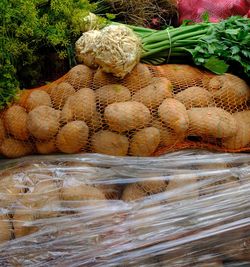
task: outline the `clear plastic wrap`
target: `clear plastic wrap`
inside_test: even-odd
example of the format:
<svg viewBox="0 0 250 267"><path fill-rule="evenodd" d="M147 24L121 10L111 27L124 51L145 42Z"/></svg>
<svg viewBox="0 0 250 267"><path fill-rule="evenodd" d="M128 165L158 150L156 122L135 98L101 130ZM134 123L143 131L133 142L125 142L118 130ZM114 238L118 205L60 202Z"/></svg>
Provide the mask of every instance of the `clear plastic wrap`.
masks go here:
<svg viewBox="0 0 250 267"><path fill-rule="evenodd" d="M169 154L159 157L136 158L128 157L116 157L94 154L47 156L39 156L13 160L1 160L0 165L0 266L73 266L167 266L171 267L180 266L218 267L223 266L250 266L250 154L233 154L211 153L203 151L187 150Z"/></svg>

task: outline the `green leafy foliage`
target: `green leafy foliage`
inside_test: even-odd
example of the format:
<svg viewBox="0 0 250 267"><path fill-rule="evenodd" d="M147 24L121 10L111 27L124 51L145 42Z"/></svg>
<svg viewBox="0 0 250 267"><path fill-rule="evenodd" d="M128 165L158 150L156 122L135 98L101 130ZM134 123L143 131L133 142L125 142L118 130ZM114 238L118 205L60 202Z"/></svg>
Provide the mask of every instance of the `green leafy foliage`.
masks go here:
<svg viewBox="0 0 250 267"><path fill-rule="evenodd" d="M249 78L250 76L250 19L243 17L234 16L220 22L221 23L212 24L206 35L202 37L192 52L193 57L194 61L197 65L202 65L212 71L218 74L224 73L230 65L231 70L233 69L239 73L245 73Z"/></svg>
<svg viewBox="0 0 250 267"><path fill-rule="evenodd" d="M91 3L87 0L0 0L0 63L0 109L13 98L20 88L26 88L36 86L42 79L42 69L51 64L58 64L54 62L48 62L49 55L55 55L58 60L71 67L75 64L74 51L74 46L75 42L80 36L85 23L83 19L90 11L94 11L97 6L95 3Z"/></svg>

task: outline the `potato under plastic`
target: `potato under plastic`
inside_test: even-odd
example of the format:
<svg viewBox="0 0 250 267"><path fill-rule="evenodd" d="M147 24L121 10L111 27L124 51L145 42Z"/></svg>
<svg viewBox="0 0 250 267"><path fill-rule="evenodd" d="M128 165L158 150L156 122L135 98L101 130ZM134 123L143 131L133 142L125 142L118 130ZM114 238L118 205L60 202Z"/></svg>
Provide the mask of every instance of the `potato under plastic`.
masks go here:
<svg viewBox="0 0 250 267"><path fill-rule="evenodd" d="M158 155L187 148L200 148L228 152L250 151L250 124L249 120L238 118L238 113L250 113L250 89L248 84L240 78L230 74L216 75L209 73L188 65L172 64L153 66L139 63L124 79L119 79L98 69L93 70L84 65L77 65L61 78L44 86L30 90L21 91L19 99L0 113L0 155L11 158L16 158L30 154L76 153L81 152L99 153L117 156L147 156ZM139 136L150 127L156 127L160 132L160 142L152 142ZM69 123L74 124L80 121L88 126L88 133L73 131L70 137L71 127L67 132L67 138L62 134ZM116 136L115 141L100 138L100 133L109 133L109 136ZM74 141L74 147L70 147L68 143ZM12 149L15 142L17 144L16 148ZM136 145L139 149L135 148L135 135L136 137Z"/></svg>
<svg viewBox="0 0 250 267"><path fill-rule="evenodd" d="M1 160L0 165L0 266L6 267L13 266L97 266L118 267L129 266L166 267L215 266L226 267L250 265L250 179L249 154L210 153L196 150L185 150L158 157L135 158L131 157L116 157L98 154L34 156L15 160Z"/></svg>

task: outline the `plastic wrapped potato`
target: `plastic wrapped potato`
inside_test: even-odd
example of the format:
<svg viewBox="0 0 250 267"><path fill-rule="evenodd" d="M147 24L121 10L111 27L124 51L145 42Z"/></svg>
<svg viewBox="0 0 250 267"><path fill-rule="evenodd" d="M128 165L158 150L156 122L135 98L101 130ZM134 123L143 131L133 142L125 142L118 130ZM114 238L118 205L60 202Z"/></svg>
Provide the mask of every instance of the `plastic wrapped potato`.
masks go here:
<svg viewBox="0 0 250 267"><path fill-rule="evenodd" d="M129 144L128 138L126 136L111 132L112 131L105 130L104 131L100 131L93 135L92 138L92 148L93 152L98 153L106 154L116 156L126 156L128 152Z"/></svg>
<svg viewBox="0 0 250 267"><path fill-rule="evenodd" d="M89 129L87 125L84 121L73 121L66 124L66 125L61 128L56 138L56 143L57 147L61 152L68 153L76 153L80 151L84 148L88 141Z"/></svg>
<svg viewBox="0 0 250 267"><path fill-rule="evenodd" d="M7 110L4 115L4 124L7 132L13 136L15 138L23 141L28 140L29 136L29 132L27 127L28 115L26 111L23 107L16 105L14 105L7 109Z"/></svg>
<svg viewBox="0 0 250 267"><path fill-rule="evenodd" d="M0 245L5 242L11 239L11 225L9 220L7 216L3 215L0 215L0 230L1 228L0 235Z"/></svg>
<svg viewBox="0 0 250 267"><path fill-rule="evenodd" d="M39 140L49 140L55 136L59 129L60 125L60 111L57 110L47 106L41 106L34 108L30 113L29 111L27 122L29 132L36 138Z"/></svg>

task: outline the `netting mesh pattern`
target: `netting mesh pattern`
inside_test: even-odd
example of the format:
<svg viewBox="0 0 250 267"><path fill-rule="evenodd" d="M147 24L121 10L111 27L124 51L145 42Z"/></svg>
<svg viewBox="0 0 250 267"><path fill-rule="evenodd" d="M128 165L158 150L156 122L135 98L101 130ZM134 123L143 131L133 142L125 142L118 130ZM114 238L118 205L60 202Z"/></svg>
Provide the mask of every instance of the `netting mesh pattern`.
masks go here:
<svg viewBox="0 0 250 267"><path fill-rule="evenodd" d="M93 70L83 65L79 65L71 69L65 76L43 87L22 91L18 100L9 107L2 111L0 122L0 152L4 157L13 158L35 153L42 154L92 152L120 156L145 156L156 155L184 148L197 147L236 152L250 150L250 117L249 100L250 92L248 84L238 77L230 74L219 76L204 72L191 66L173 64L158 66L145 65L140 63L125 79L120 80L99 70Z"/></svg>

